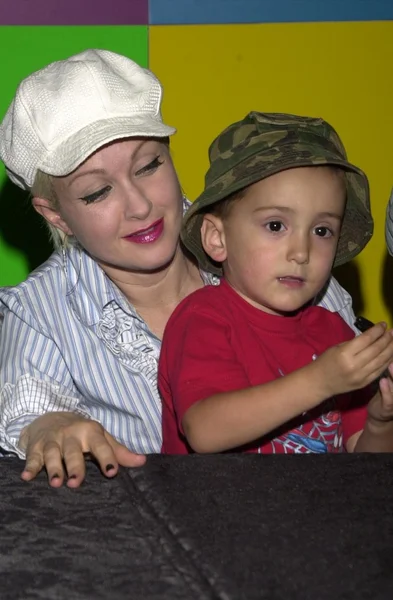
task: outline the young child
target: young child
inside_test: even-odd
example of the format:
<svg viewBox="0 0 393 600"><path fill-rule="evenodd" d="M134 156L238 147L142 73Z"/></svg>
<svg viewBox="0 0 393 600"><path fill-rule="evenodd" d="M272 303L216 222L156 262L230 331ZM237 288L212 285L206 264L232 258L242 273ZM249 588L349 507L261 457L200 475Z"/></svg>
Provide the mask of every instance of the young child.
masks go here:
<svg viewBox="0 0 393 600"><path fill-rule="evenodd" d="M382 322L357 338L340 316L315 305L318 296L328 283L332 267L349 261L363 249L372 235L373 224L370 210L368 181L364 173L347 161L345 150L336 132L323 120L280 114L252 113L223 131L210 147L210 168L206 176L205 189L185 217L182 240L204 269L224 276L219 285L205 287L188 296L175 310L166 327L159 366L159 383L163 406L163 452L181 454L192 452L210 453L232 450L266 453L311 453L350 451L393 451L393 384L390 378L382 378L377 394L370 385L393 361L393 335Z"/></svg>

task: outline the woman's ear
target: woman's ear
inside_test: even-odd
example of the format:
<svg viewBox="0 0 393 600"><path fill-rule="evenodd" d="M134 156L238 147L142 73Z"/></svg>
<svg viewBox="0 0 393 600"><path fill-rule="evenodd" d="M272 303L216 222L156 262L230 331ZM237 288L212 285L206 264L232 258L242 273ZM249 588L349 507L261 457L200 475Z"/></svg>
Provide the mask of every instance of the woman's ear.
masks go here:
<svg viewBox="0 0 393 600"><path fill-rule="evenodd" d="M221 263L225 261L227 257L224 228L222 219L209 213L204 215L201 231L201 239L204 250L214 261Z"/></svg>
<svg viewBox="0 0 393 600"><path fill-rule="evenodd" d="M67 235L72 236L73 234L71 230L67 224L63 219L59 211L53 208L51 201L43 198L37 197L33 197L32 202L34 208L47 222Z"/></svg>

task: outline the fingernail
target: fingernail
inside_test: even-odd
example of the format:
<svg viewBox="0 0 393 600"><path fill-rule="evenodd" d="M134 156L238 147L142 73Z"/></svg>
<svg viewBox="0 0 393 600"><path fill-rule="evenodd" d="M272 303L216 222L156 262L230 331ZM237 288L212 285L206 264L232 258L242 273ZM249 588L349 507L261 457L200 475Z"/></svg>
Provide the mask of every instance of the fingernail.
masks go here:
<svg viewBox="0 0 393 600"><path fill-rule="evenodd" d="M114 469L114 465L110 464L107 464L106 467L106 472L107 472Z"/></svg>
<svg viewBox="0 0 393 600"><path fill-rule="evenodd" d="M58 479L59 477L59 476L57 473L55 474L51 477L51 480Z"/></svg>
<svg viewBox="0 0 393 600"><path fill-rule="evenodd" d="M77 476L74 474L72 475L71 476L70 474L69 479L76 479Z"/></svg>

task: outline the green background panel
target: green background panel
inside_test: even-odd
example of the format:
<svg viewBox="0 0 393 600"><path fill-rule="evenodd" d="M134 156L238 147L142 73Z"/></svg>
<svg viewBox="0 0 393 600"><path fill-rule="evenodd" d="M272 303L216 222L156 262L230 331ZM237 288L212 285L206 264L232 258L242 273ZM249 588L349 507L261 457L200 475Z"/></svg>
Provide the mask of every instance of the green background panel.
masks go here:
<svg viewBox="0 0 393 600"><path fill-rule="evenodd" d="M14 95L17 86L21 79L49 63L90 48L99 48L111 50L130 57L143 66L148 66L148 26L1 26L0 53L2 60L0 71L0 119L1 121ZM23 280L30 271L47 258L51 251L47 238L46 230L31 208L28 195L6 180L4 168L0 165L0 202L2 207L0 223L0 286L16 284Z"/></svg>

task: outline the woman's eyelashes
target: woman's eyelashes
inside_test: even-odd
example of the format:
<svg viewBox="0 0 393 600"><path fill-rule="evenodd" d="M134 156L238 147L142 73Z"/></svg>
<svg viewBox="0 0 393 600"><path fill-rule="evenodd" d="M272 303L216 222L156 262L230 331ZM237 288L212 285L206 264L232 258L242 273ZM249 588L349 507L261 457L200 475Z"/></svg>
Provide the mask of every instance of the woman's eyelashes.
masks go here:
<svg viewBox="0 0 393 600"><path fill-rule="evenodd" d="M149 163L137 171L136 171L135 175L138 176L150 173L154 171L159 168L160 165L165 161L161 159L159 155L158 155Z"/></svg>
<svg viewBox="0 0 393 600"><path fill-rule="evenodd" d="M90 204L98 200L104 199L109 193L112 189L112 186L107 185L97 191L79 198L81 200L86 204ZM139 177L145 175L155 172L164 161L159 155L151 161L146 165L141 168L135 172L135 176Z"/></svg>
<svg viewBox="0 0 393 600"><path fill-rule="evenodd" d="M81 197L79 199L86 203L84 204L89 204L94 202L99 199L101 199L107 195L111 190L111 186L108 185L91 194Z"/></svg>

